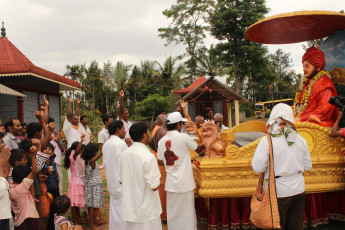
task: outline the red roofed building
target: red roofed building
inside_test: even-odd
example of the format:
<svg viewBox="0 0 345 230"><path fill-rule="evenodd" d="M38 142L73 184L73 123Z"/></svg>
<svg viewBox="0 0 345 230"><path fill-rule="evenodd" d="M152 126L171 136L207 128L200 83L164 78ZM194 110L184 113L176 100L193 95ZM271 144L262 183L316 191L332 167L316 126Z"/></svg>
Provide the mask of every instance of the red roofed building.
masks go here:
<svg viewBox="0 0 345 230"><path fill-rule="evenodd" d="M239 103L247 103L248 101L243 97L230 88L213 77L207 78L200 76L199 78L186 88L173 92L176 94L181 94L181 99L185 100L188 104L188 111L189 115L194 122L197 115L199 115L206 117L205 110L209 107L213 109L215 113L221 113L223 116L223 122L225 126L232 127L231 103L235 103L235 124L238 125L239 123Z"/></svg>
<svg viewBox="0 0 345 230"><path fill-rule="evenodd" d="M47 95L49 102L50 116L55 119L57 128L59 127L60 119L60 91L65 90L76 90L81 89L81 85L77 82L39 67L34 64L10 42L6 36L5 30L3 27L0 39L0 84L18 92L18 94L9 94L8 91L3 90L0 94L0 119L4 121L10 118L17 118L22 122L38 122L34 115L35 111L44 109L44 104L43 95Z"/></svg>

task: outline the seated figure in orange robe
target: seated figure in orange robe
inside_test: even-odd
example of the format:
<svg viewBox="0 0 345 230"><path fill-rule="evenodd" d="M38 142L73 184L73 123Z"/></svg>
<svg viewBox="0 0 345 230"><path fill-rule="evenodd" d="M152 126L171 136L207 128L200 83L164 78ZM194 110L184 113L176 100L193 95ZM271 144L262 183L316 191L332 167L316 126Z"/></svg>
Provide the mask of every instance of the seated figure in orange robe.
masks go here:
<svg viewBox="0 0 345 230"><path fill-rule="evenodd" d="M332 127L338 115L337 107L328 103L330 98L337 95L335 87L327 72L323 69L325 65L325 57L323 51L311 46L303 56L302 60L304 75L304 80L296 93L294 113L297 122L310 122L318 124L325 127Z"/></svg>

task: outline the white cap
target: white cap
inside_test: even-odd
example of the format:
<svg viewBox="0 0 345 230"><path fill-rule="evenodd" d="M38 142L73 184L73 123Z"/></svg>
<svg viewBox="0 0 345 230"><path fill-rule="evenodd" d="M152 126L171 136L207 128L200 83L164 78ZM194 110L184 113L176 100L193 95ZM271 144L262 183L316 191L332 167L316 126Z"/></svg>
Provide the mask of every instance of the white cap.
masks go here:
<svg viewBox="0 0 345 230"><path fill-rule="evenodd" d="M183 119L180 113L181 112L172 112L174 113L170 113L167 118L167 124L172 124L177 123L182 121L183 122L188 122L188 119L184 118Z"/></svg>

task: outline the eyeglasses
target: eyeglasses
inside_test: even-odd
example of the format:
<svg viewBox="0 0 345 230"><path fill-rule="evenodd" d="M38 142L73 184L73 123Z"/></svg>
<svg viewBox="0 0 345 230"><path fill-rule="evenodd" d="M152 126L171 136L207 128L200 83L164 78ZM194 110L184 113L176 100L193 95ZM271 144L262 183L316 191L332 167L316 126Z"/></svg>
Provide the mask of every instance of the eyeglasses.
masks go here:
<svg viewBox="0 0 345 230"><path fill-rule="evenodd" d="M214 123L222 123L222 121L214 121Z"/></svg>

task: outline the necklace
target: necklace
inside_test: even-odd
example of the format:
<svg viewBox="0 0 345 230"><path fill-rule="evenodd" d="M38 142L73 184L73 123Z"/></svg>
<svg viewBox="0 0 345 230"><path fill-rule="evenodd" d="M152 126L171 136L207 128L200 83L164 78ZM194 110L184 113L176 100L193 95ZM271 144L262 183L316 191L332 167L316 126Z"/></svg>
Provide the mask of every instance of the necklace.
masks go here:
<svg viewBox="0 0 345 230"><path fill-rule="evenodd" d="M314 85L322 76L327 75L328 75L328 72L324 70L322 70L310 80L308 82L306 78L301 84L299 88L296 93L295 100L294 112L295 118L300 116L300 114L304 112L307 108L310 95L312 88ZM302 97L301 97L304 86L307 84L309 83L309 84L304 92Z"/></svg>

